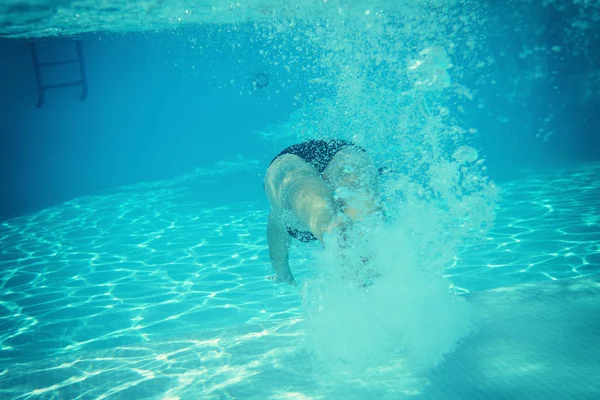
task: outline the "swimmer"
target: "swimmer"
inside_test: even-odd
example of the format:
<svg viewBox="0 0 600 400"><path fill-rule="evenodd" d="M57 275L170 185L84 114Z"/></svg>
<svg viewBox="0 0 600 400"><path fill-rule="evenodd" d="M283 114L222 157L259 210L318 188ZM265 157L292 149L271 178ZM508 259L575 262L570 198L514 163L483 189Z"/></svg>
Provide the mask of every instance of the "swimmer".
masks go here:
<svg viewBox="0 0 600 400"><path fill-rule="evenodd" d="M350 142L341 140L311 140L286 148L273 159L265 175L264 186L270 206L267 228L267 238L271 263L276 275L272 279L276 282L283 282L295 285L295 281L289 266L288 256L292 238L304 242L318 241L324 246L332 236L340 238L342 233L349 225L370 215L381 214L381 208L377 201L379 193L378 182L378 170L372 162L365 150Z"/></svg>

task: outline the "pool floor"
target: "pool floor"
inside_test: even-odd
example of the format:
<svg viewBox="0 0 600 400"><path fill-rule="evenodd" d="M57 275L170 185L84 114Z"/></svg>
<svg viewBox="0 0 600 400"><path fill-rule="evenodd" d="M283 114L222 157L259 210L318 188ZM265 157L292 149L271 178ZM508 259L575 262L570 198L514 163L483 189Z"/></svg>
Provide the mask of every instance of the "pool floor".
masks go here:
<svg viewBox="0 0 600 400"><path fill-rule="evenodd" d="M60 206L5 222L0 227L0 397L9 399L84 399L91 398L224 399L228 398L285 399L589 399L600 398L600 276L600 182L600 165L589 165L503 184L504 195L498 209L498 219L487 243L463 250L456 266L447 269L448 278L466 294L478 313L478 326L437 369L426 371L410 370L401 358L357 375L321 371L301 349L304 334L299 288L271 284L265 277L270 273L265 234L267 210L265 201L236 202L222 207L200 202L190 194L200 178L219 186L223 177L202 174L166 182L141 184L102 195L76 199ZM293 250L294 269L299 281L310 274L310 249L299 247Z"/></svg>

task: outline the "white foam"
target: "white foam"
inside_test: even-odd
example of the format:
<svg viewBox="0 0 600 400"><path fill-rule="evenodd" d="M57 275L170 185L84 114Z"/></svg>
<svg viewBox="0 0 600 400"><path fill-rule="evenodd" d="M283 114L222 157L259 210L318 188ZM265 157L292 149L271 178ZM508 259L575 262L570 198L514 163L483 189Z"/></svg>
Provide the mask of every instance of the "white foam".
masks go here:
<svg viewBox="0 0 600 400"><path fill-rule="evenodd" d="M319 254L319 277L306 283L304 289L304 306L307 324L307 345L321 365L337 369L360 370L383 365L399 358L404 359L410 367L429 368L438 365L455 347L459 340L470 332L473 327L471 307L464 298L452 293L441 271L430 263L431 258L419 254L423 247L416 234L412 239L406 234L404 223L399 223L394 226L369 228L368 244L363 243L342 251L334 245ZM351 274L356 267L351 260L359 260L367 248L371 258L363 268L375 271L382 276L367 278ZM370 278L372 285L365 288L361 284ZM357 238L358 232L353 232L353 237Z"/></svg>

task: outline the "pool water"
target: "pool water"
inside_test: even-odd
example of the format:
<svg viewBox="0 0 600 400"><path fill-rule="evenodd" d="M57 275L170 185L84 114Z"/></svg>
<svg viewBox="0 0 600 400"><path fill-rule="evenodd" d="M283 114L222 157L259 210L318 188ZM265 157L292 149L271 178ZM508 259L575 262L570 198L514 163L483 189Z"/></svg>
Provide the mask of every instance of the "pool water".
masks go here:
<svg viewBox="0 0 600 400"><path fill-rule="evenodd" d="M0 4L0 84L0 164L0 399L351 399L485 399L600 399L600 179L598 127L600 104L598 2L435 0L426 1L354 0L181 0L176 2L108 0L8 0ZM289 257L297 286L273 283L266 234L269 207L261 185L270 160L288 145L311 139L345 139L362 146L380 169L380 194L387 221L375 227L364 221L350 228L343 256L335 247L294 243Z"/></svg>
<svg viewBox="0 0 600 400"><path fill-rule="evenodd" d="M600 348L594 345L600 332L597 310L600 306L600 229L595 216L599 215L598 163L540 175L525 175L520 179L504 183L496 224L485 243L463 248L456 263L445 270L449 280L475 308L477 326L437 368L420 370L407 367L401 355L359 372L324 370L305 348L305 321L301 302L303 282L315 273L311 246L294 246L290 260L301 286L275 285L265 277L271 273L265 236L267 209L265 199L228 205L200 202L196 196L198 187L218 191L229 180L247 176L248 172L211 170L210 176L201 171L170 181L142 183L97 196L78 198L59 206L4 222L0 228L2 245L0 277L0 397L18 399L84 399L91 398L224 399L228 398L273 399L422 399L591 399L600 396Z"/></svg>

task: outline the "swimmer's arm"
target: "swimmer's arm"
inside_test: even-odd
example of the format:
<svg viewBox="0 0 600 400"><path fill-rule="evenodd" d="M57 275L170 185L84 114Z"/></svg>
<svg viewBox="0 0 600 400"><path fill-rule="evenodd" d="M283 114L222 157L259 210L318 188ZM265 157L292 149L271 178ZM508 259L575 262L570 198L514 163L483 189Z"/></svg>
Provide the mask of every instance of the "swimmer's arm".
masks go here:
<svg viewBox="0 0 600 400"><path fill-rule="evenodd" d="M295 284L289 265L289 253L291 238L282 220L271 211L268 218L267 233L267 239L272 266L276 274L275 281L282 282L286 282L291 284Z"/></svg>

